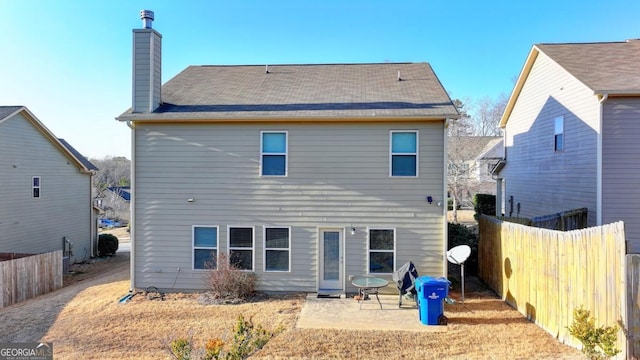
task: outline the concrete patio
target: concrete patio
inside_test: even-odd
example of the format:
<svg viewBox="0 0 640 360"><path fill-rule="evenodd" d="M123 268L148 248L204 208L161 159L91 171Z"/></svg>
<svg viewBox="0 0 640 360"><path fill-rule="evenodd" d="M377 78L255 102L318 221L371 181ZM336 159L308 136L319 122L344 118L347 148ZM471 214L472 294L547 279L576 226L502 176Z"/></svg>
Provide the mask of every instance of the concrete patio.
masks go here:
<svg viewBox="0 0 640 360"><path fill-rule="evenodd" d="M352 297L345 298L343 294L340 298L319 298L316 293L308 294L296 324L296 328L367 330L382 330L387 331L392 330L426 332L442 332L447 331L447 326L430 326L420 323L418 310L413 300L404 299L402 307L398 307L398 295L379 295L382 309L374 296L363 302L361 309L359 302Z"/></svg>

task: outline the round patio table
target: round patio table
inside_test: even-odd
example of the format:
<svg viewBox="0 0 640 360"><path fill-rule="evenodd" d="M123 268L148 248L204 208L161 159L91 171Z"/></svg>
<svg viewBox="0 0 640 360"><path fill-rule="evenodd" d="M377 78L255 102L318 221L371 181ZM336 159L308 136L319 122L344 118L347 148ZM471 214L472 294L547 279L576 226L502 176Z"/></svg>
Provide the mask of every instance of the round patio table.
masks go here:
<svg viewBox="0 0 640 360"><path fill-rule="evenodd" d="M380 288L386 287L388 285L388 281L384 279L375 277L370 277L356 277L352 280L352 284L359 289L359 293L360 299L358 300L360 308L361 309L362 304L366 298L370 295L375 295L381 309L382 309L382 306L378 296L378 292Z"/></svg>

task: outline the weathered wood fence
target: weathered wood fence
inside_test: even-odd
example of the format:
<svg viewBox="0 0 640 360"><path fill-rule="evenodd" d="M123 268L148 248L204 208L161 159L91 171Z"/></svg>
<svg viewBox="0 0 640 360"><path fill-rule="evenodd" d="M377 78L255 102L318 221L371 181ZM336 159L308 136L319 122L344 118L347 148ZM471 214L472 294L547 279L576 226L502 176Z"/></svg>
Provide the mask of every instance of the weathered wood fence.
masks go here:
<svg viewBox="0 0 640 360"><path fill-rule="evenodd" d="M638 358L640 354L640 332L638 326L640 319L640 299L638 295L638 279L640 272L640 258L626 254L624 227L622 222L596 227L565 232L536 228L514 223L504 222L492 217L482 215L479 222L479 277L508 303L532 321L564 343L580 348L581 344L569 334L567 328L573 321L573 310L582 306L591 312L598 326L603 325L607 326L620 323L624 326L619 330L617 347L623 351L618 357Z"/></svg>
<svg viewBox="0 0 640 360"><path fill-rule="evenodd" d="M0 262L0 308L15 304L30 298L50 292L62 287L63 281L63 263L62 250L6 261Z"/></svg>

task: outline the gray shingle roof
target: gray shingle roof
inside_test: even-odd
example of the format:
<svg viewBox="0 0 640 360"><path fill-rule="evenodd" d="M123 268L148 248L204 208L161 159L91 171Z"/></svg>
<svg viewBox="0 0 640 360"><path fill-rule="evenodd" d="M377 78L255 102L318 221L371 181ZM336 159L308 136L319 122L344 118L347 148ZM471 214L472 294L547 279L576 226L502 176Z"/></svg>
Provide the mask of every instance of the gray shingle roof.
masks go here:
<svg viewBox="0 0 640 360"><path fill-rule="evenodd" d="M377 64L282 65L269 65L267 74L265 65L231 66L190 66L163 85L162 90L163 105L152 114L131 114L130 109L118 118L121 120L146 118L163 119L227 119L258 118L308 118L395 117L415 116L433 118L458 117L457 111L439 80L428 63L381 63ZM398 82L398 71L402 80Z"/></svg>
<svg viewBox="0 0 640 360"><path fill-rule="evenodd" d="M85 157L65 140L61 138L57 138L63 146L76 158L83 164L83 166L92 171L98 171L99 169Z"/></svg>
<svg viewBox="0 0 640 360"><path fill-rule="evenodd" d="M617 93L640 93L640 66L638 62L640 58L640 40L629 40L624 42L581 43L563 44L540 44L536 45L542 52L550 57L587 86L596 92Z"/></svg>
<svg viewBox="0 0 640 360"><path fill-rule="evenodd" d="M23 108L23 106L0 106L0 120L2 120L11 114Z"/></svg>

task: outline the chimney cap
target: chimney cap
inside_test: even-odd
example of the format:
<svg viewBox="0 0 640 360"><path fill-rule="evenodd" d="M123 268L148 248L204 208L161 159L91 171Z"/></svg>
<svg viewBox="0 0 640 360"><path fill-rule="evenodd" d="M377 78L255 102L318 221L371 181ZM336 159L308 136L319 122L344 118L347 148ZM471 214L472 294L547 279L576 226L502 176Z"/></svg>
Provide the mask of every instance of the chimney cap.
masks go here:
<svg viewBox="0 0 640 360"><path fill-rule="evenodd" d="M152 27L152 22L154 19L154 12L150 10L144 10L144 9L140 11L140 18L142 19L143 23L143 28L147 29L151 29Z"/></svg>

